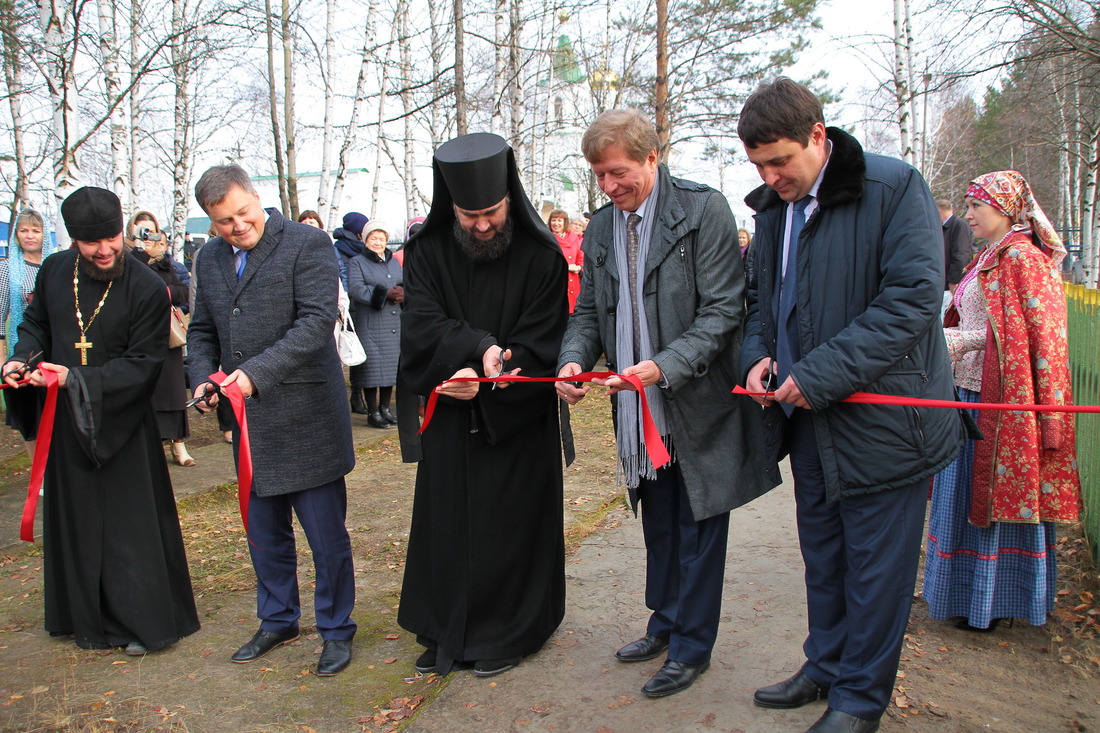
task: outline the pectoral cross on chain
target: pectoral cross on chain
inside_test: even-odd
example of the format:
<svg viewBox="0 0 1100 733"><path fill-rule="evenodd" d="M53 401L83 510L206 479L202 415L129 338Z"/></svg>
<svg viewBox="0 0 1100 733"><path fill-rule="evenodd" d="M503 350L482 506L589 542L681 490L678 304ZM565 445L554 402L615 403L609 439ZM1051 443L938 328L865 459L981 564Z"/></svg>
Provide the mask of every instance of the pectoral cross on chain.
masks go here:
<svg viewBox="0 0 1100 733"><path fill-rule="evenodd" d="M82 335L81 341L74 343L74 347L81 350L80 356L81 360L81 365L87 365L87 351L93 347L93 343L87 340L86 335Z"/></svg>

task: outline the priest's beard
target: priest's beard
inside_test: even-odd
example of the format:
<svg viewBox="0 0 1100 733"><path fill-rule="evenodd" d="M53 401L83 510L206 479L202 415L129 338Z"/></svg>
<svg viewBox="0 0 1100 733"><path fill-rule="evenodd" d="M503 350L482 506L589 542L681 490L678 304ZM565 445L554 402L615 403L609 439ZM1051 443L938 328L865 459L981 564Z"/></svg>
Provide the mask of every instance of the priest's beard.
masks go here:
<svg viewBox="0 0 1100 733"><path fill-rule="evenodd" d="M495 235L489 240L480 240L462 228L459 222L455 221L453 227L453 236L465 255L476 262L489 262L497 259L506 252L512 241L513 225L509 216Z"/></svg>
<svg viewBox="0 0 1100 733"><path fill-rule="evenodd" d="M125 258L123 252L118 252L115 257L115 263L108 270L102 270L93 263L78 255L80 268L82 272L91 278L100 281L107 282L116 279L122 275L125 267Z"/></svg>

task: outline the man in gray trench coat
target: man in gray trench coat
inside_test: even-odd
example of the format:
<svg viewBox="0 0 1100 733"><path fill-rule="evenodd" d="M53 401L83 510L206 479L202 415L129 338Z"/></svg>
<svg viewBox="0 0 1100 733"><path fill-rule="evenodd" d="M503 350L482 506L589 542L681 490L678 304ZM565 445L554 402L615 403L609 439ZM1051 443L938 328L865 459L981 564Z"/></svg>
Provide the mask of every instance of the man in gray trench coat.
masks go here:
<svg viewBox="0 0 1100 733"><path fill-rule="evenodd" d="M195 266L198 284L188 338L190 379L197 397L214 391L209 377L220 368L228 375L218 386L237 383L245 397L254 479L249 505L249 548L257 579L257 614L261 621L259 631L231 657L236 664L254 661L280 645L298 639L300 610L292 513L297 515L312 550L316 570L315 611L317 629L325 644L314 673L320 676L333 676L349 664L356 625L350 618L355 596L350 542L345 524L346 502L345 476L354 466L349 407L332 329L337 317L338 269L328 237L318 229L286 220L276 211L265 212L246 172L237 165L209 168L196 185L195 196L219 234L200 251ZM199 409L212 410L218 401L215 393ZM234 451L242 444L235 434Z"/></svg>
<svg viewBox="0 0 1100 733"><path fill-rule="evenodd" d="M666 466L651 466L641 442L637 395L617 376L598 382L611 387L619 457L634 507L640 503L647 554L646 604L652 611L645 636L621 648L616 655L621 662L643 662L668 652L666 661L641 690L648 697L662 697L686 689L708 668L719 620L730 510L754 499L778 483L777 471L765 466L760 409L750 399L730 394L736 380L743 321L745 284L734 219L724 196L707 186L671 177L666 167L658 162L658 139L652 124L636 110L611 110L600 115L584 135L581 148L603 190L613 201L594 214L585 235L581 292L567 328L559 358L559 376L568 377L589 369L606 352L609 370L640 377L660 434L673 458ZM560 382L558 395L572 405L582 399L590 387Z"/></svg>

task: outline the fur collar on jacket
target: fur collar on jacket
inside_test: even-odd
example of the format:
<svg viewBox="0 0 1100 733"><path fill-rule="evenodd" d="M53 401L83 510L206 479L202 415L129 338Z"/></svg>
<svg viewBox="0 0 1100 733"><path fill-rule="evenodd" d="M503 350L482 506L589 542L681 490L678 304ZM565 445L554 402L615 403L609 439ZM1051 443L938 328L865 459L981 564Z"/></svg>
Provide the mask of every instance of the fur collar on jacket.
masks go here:
<svg viewBox="0 0 1100 733"><path fill-rule="evenodd" d="M864 188L866 164L862 147L854 137L836 127L826 127L827 137L833 143L832 152L819 190L818 201L822 208L852 203L860 198ZM777 193L766 185L761 185L750 193L744 200L747 205L758 213L778 205L784 203Z"/></svg>

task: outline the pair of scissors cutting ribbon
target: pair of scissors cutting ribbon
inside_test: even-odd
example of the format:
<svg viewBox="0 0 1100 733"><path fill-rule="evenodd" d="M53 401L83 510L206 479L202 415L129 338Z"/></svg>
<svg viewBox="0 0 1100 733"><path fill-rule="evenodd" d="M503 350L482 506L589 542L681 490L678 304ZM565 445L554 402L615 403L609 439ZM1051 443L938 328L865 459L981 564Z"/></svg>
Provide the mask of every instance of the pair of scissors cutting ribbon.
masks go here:
<svg viewBox="0 0 1100 733"><path fill-rule="evenodd" d="M24 378L32 368L32 362L42 356L43 352L41 350L31 355L24 363L19 366L15 367L0 375L0 381L6 380L10 376L15 376L19 379Z"/></svg>
<svg viewBox="0 0 1100 733"><path fill-rule="evenodd" d="M497 372L489 378L495 379L505 375L505 361L504 354L506 349L503 347L499 347L499 353L498 357L499 361L499 368ZM491 389L494 390L498 387L498 382L493 382Z"/></svg>
<svg viewBox="0 0 1100 733"><path fill-rule="evenodd" d="M211 382L207 382L204 386L204 391L199 395L188 401L185 405L185 410L194 407L198 409L199 403L203 403L209 406L211 397L221 393L221 389Z"/></svg>

